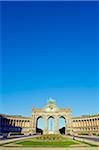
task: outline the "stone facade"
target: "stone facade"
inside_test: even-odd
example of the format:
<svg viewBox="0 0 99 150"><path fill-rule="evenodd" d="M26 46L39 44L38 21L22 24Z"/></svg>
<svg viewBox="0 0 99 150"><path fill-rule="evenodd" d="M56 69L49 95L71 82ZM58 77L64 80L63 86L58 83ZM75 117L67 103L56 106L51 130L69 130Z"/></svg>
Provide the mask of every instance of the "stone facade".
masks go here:
<svg viewBox="0 0 99 150"><path fill-rule="evenodd" d="M2 114L0 114L0 133L6 133L4 132L10 133L32 134L36 134L37 124L38 120L40 117L43 118L44 122L44 127L43 134L49 134L48 125L48 120L50 117L54 118L54 129L53 133L56 134L60 133L59 130L59 120L61 117L64 118L65 122L65 134L99 134L99 114L86 116L74 117L71 116L71 109L69 108L58 108L55 101L51 100L49 100L49 102L45 105L44 109L43 107L42 109L33 107L32 112L32 116L30 117L14 116Z"/></svg>

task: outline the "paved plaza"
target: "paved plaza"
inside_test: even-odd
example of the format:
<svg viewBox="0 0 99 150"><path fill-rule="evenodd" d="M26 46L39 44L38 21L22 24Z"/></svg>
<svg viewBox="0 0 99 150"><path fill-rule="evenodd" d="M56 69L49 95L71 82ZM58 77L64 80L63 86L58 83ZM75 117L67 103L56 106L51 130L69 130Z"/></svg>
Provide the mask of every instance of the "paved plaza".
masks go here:
<svg viewBox="0 0 99 150"><path fill-rule="evenodd" d="M10 144L8 147L4 147L2 146L1 145L0 150L21 150L19 149L24 150L99 150L99 147L86 147L85 145L83 148L81 144L79 147L74 147L66 148L68 147L64 148L39 148L25 147L10 147ZM7 144L7 143L16 141L21 140L28 139L32 137L33 137L35 136L31 136L27 137L23 137L10 139L2 140L1 139L0 144ZM87 141L84 141L89 143L91 142L87 139L88 140L84 139ZM98 146L98 142L97 140L97 144ZM97 139L99 140L98 136ZM91 138L90 136L89 138ZM96 141L92 141L94 142ZM92 143L94 144L96 143ZM96 137L95 138L96 140Z"/></svg>
<svg viewBox="0 0 99 150"><path fill-rule="evenodd" d="M90 147L86 148L88 147L82 148L18 148L12 147L14 148L8 147L0 147L0 150L21 150L19 149L24 150L99 150L99 147Z"/></svg>

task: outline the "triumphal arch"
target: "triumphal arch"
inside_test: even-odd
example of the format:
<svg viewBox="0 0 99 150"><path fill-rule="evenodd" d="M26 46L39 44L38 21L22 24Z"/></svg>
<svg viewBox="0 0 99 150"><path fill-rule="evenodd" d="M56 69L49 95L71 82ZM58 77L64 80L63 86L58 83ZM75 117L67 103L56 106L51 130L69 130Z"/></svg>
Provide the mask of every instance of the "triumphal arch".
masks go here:
<svg viewBox="0 0 99 150"><path fill-rule="evenodd" d="M43 134L50 134L50 133L54 134L58 134L59 132L59 121L60 117L63 117L65 121L65 134L68 133L70 133L72 130L72 124L71 109L69 108L61 108L57 107L56 102L55 100L51 99L50 98L47 104L46 104L44 108L37 108L33 107L32 112L32 129L33 133L36 133L37 123L38 119L41 117L43 118L44 122L44 127ZM54 120L54 131L52 131L52 132L48 130L48 119L52 117Z"/></svg>

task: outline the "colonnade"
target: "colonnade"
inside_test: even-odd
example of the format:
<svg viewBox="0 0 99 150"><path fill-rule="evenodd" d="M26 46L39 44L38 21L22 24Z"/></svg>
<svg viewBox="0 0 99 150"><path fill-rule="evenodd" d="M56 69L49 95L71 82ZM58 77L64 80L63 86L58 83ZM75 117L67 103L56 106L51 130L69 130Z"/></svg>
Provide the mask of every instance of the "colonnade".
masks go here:
<svg viewBox="0 0 99 150"><path fill-rule="evenodd" d="M3 116L1 120L0 118L0 122L1 126L6 126L19 127L30 127L30 123L31 121L27 119L15 118L5 118Z"/></svg>
<svg viewBox="0 0 99 150"><path fill-rule="evenodd" d="M92 116L86 117L81 116L83 117L77 117L73 119L72 120L72 126L75 131L76 128L76 131L99 131L99 115L95 115L97 116L92 117L94 116L90 117Z"/></svg>

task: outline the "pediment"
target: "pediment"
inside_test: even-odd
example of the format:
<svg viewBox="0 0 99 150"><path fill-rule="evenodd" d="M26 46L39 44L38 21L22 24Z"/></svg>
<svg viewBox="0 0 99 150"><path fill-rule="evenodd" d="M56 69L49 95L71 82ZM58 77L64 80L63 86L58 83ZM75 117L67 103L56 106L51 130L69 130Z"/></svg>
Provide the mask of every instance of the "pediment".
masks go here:
<svg viewBox="0 0 99 150"><path fill-rule="evenodd" d="M54 112L59 110L59 109L56 104L56 101L50 98L48 102L45 106L43 110L47 112Z"/></svg>

